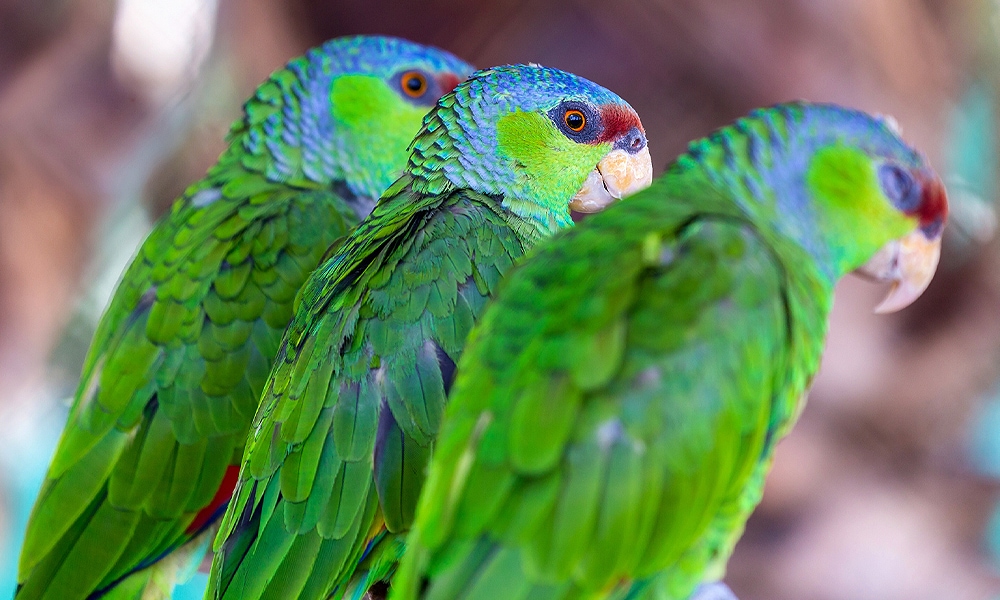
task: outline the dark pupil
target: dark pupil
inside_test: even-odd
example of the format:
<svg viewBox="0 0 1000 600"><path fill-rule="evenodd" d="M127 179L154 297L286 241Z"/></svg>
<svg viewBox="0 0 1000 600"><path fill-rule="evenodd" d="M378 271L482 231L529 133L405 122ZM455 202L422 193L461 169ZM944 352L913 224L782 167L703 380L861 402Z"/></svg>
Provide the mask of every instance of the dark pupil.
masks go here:
<svg viewBox="0 0 1000 600"><path fill-rule="evenodd" d="M574 112L566 115L566 122L569 127L574 130L582 129L584 125L584 119L582 115L578 113Z"/></svg>
<svg viewBox="0 0 1000 600"><path fill-rule="evenodd" d="M894 187L896 188L898 196L902 199L909 195L910 189L910 178L900 171L896 171L895 176L895 182Z"/></svg>
<svg viewBox="0 0 1000 600"><path fill-rule="evenodd" d="M407 79L406 85L409 90L414 92L418 92L423 88L423 83L419 77L413 76Z"/></svg>

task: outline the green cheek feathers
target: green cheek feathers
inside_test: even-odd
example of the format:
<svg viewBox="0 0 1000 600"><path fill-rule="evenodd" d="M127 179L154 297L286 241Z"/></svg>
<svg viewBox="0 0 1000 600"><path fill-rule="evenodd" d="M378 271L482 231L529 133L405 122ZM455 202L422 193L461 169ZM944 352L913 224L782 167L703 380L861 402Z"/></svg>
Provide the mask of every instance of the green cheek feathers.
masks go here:
<svg viewBox="0 0 1000 600"><path fill-rule="evenodd" d="M372 188L372 194L375 198L398 177L407 160L409 143L419 130L424 116L431 108L413 105L402 98L381 79L362 75L345 75L335 78L331 89L330 97L333 114L339 128L346 133L346 147L351 148L350 156L345 157L345 168L352 171L349 176L365 179Z"/></svg>
<svg viewBox="0 0 1000 600"><path fill-rule="evenodd" d="M573 142L560 133L548 117L540 113L518 111L501 117L497 124L497 146L500 154L512 160L520 177L516 184L520 187L517 195L521 198L531 197L549 211L564 211L569 214L568 204L583 184L588 174L611 149L610 144L605 143L592 145Z"/></svg>
<svg viewBox="0 0 1000 600"><path fill-rule="evenodd" d="M885 196L879 183L875 165L869 157L856 148L835 144L817 151L810 164L806 176L807 187L815 199L814 205L818 214L818 225L826 240L852 240L851 245L828 243L837 273L845 274L860 266L870 255L889 241L903 236L916 227L916 220L897 210Z"/></svg>

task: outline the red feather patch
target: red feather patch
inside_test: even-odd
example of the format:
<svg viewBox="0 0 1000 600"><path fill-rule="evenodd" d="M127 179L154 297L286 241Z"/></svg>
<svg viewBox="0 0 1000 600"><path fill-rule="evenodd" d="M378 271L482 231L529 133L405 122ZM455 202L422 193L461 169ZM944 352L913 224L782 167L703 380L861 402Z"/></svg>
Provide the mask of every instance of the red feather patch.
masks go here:
<svg viewBox="0 0 1000 600"><path fill-rule="evenodd" d="M947 193L941 180L935 176L921 176L922 197L918 208L914 213L919 219L921 227L926 227L938 224L943 225L947 217L948 209Z"/></svg>
<svg viewBox="0 0 1000 600"><path fill-rule="evenodd" d="M446 73L438 77L438 83L443 94L451 93L461 81L457 76L451 73Z"/></svg>
<svg viewBox="0 0 1000 600"><path fill-rule="evenodd" d="M239 469L239 465L230 465L227 469L222 482L215 495L207 506L197 513L194 519L185 530L186 533L192 534L200 530L211 520L215 517L218 510L231 499L236 484L238 480Z"/></svg>
<svg viewBox="0 0 1000 600"><path fill-rule="evenodd" d="M594 142L596 144L610 142L615 140L629 131L636 126L641 132L645 133L641 123L636 113L621 105L613 104L611 105L604 105L600 107L603 130L600 135Z"/></svg>

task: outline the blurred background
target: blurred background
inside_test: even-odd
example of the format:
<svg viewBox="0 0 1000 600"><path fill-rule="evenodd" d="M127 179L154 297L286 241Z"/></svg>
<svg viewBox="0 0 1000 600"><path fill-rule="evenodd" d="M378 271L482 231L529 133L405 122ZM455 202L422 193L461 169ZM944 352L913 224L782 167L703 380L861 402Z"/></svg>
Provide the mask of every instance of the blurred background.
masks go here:
<svg viewBox="0 0 1000 600"><path fill-rule="evenodd" d="M152 224L186 185L200 177L222 149L224 133L255 86L288 59L332 36L356 33L388 33L447 48L479 66L532 61L573 71L611 88L631 102L643 119L658 171L694 139L760 105L798 98L838 102L895 116L909 141L926 152L948 183L954 212L940 272L923 298L901 314L877 317L870 312L885 291L851 278L838 291L825 361L800 424L780 446L765 496L731 562L727 580L742 600L1000 599L1000 401L1000 243L993 238L997 192L997 100L1000 89L1000 6L990 0L462 0L336 2L325 0L0 0L0 596L13 590L20 537L60 429L97 319L121 271ZM201 575L176 595L200 599Z"/></svg>

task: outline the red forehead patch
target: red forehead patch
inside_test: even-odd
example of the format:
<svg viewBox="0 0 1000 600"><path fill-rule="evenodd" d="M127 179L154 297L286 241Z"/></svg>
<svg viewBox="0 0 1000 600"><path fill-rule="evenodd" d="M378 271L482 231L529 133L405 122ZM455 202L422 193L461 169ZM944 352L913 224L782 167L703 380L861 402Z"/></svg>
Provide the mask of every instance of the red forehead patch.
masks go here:
<svg viewBox="0 0 1000 600"><path fill-rule="evenodd" d="M634 112L620 105L613 104L611 105L603 105L599 108L604 129L594 143L603 143L615 140L632 129L633 127L637 127L642 133L645 133L641 123L638 117Z"/></svg>
<svg viewBox="0 0 1000 600"><path fill-rule="evenodd" d="M451 73L447 73L437 77L437 79L443 95L452 92L461 81L459 77Z"/></svg>
<svg viewBox="0 0 1000 600"><path fill-rule="evenodd" d="M937 223L942 224L946 221L948 210L947 194L944 186L940 179L933 175L923 175L919 177L922 189L922 197L918 208L914 213L919 219L921 227Z"/></svg>

